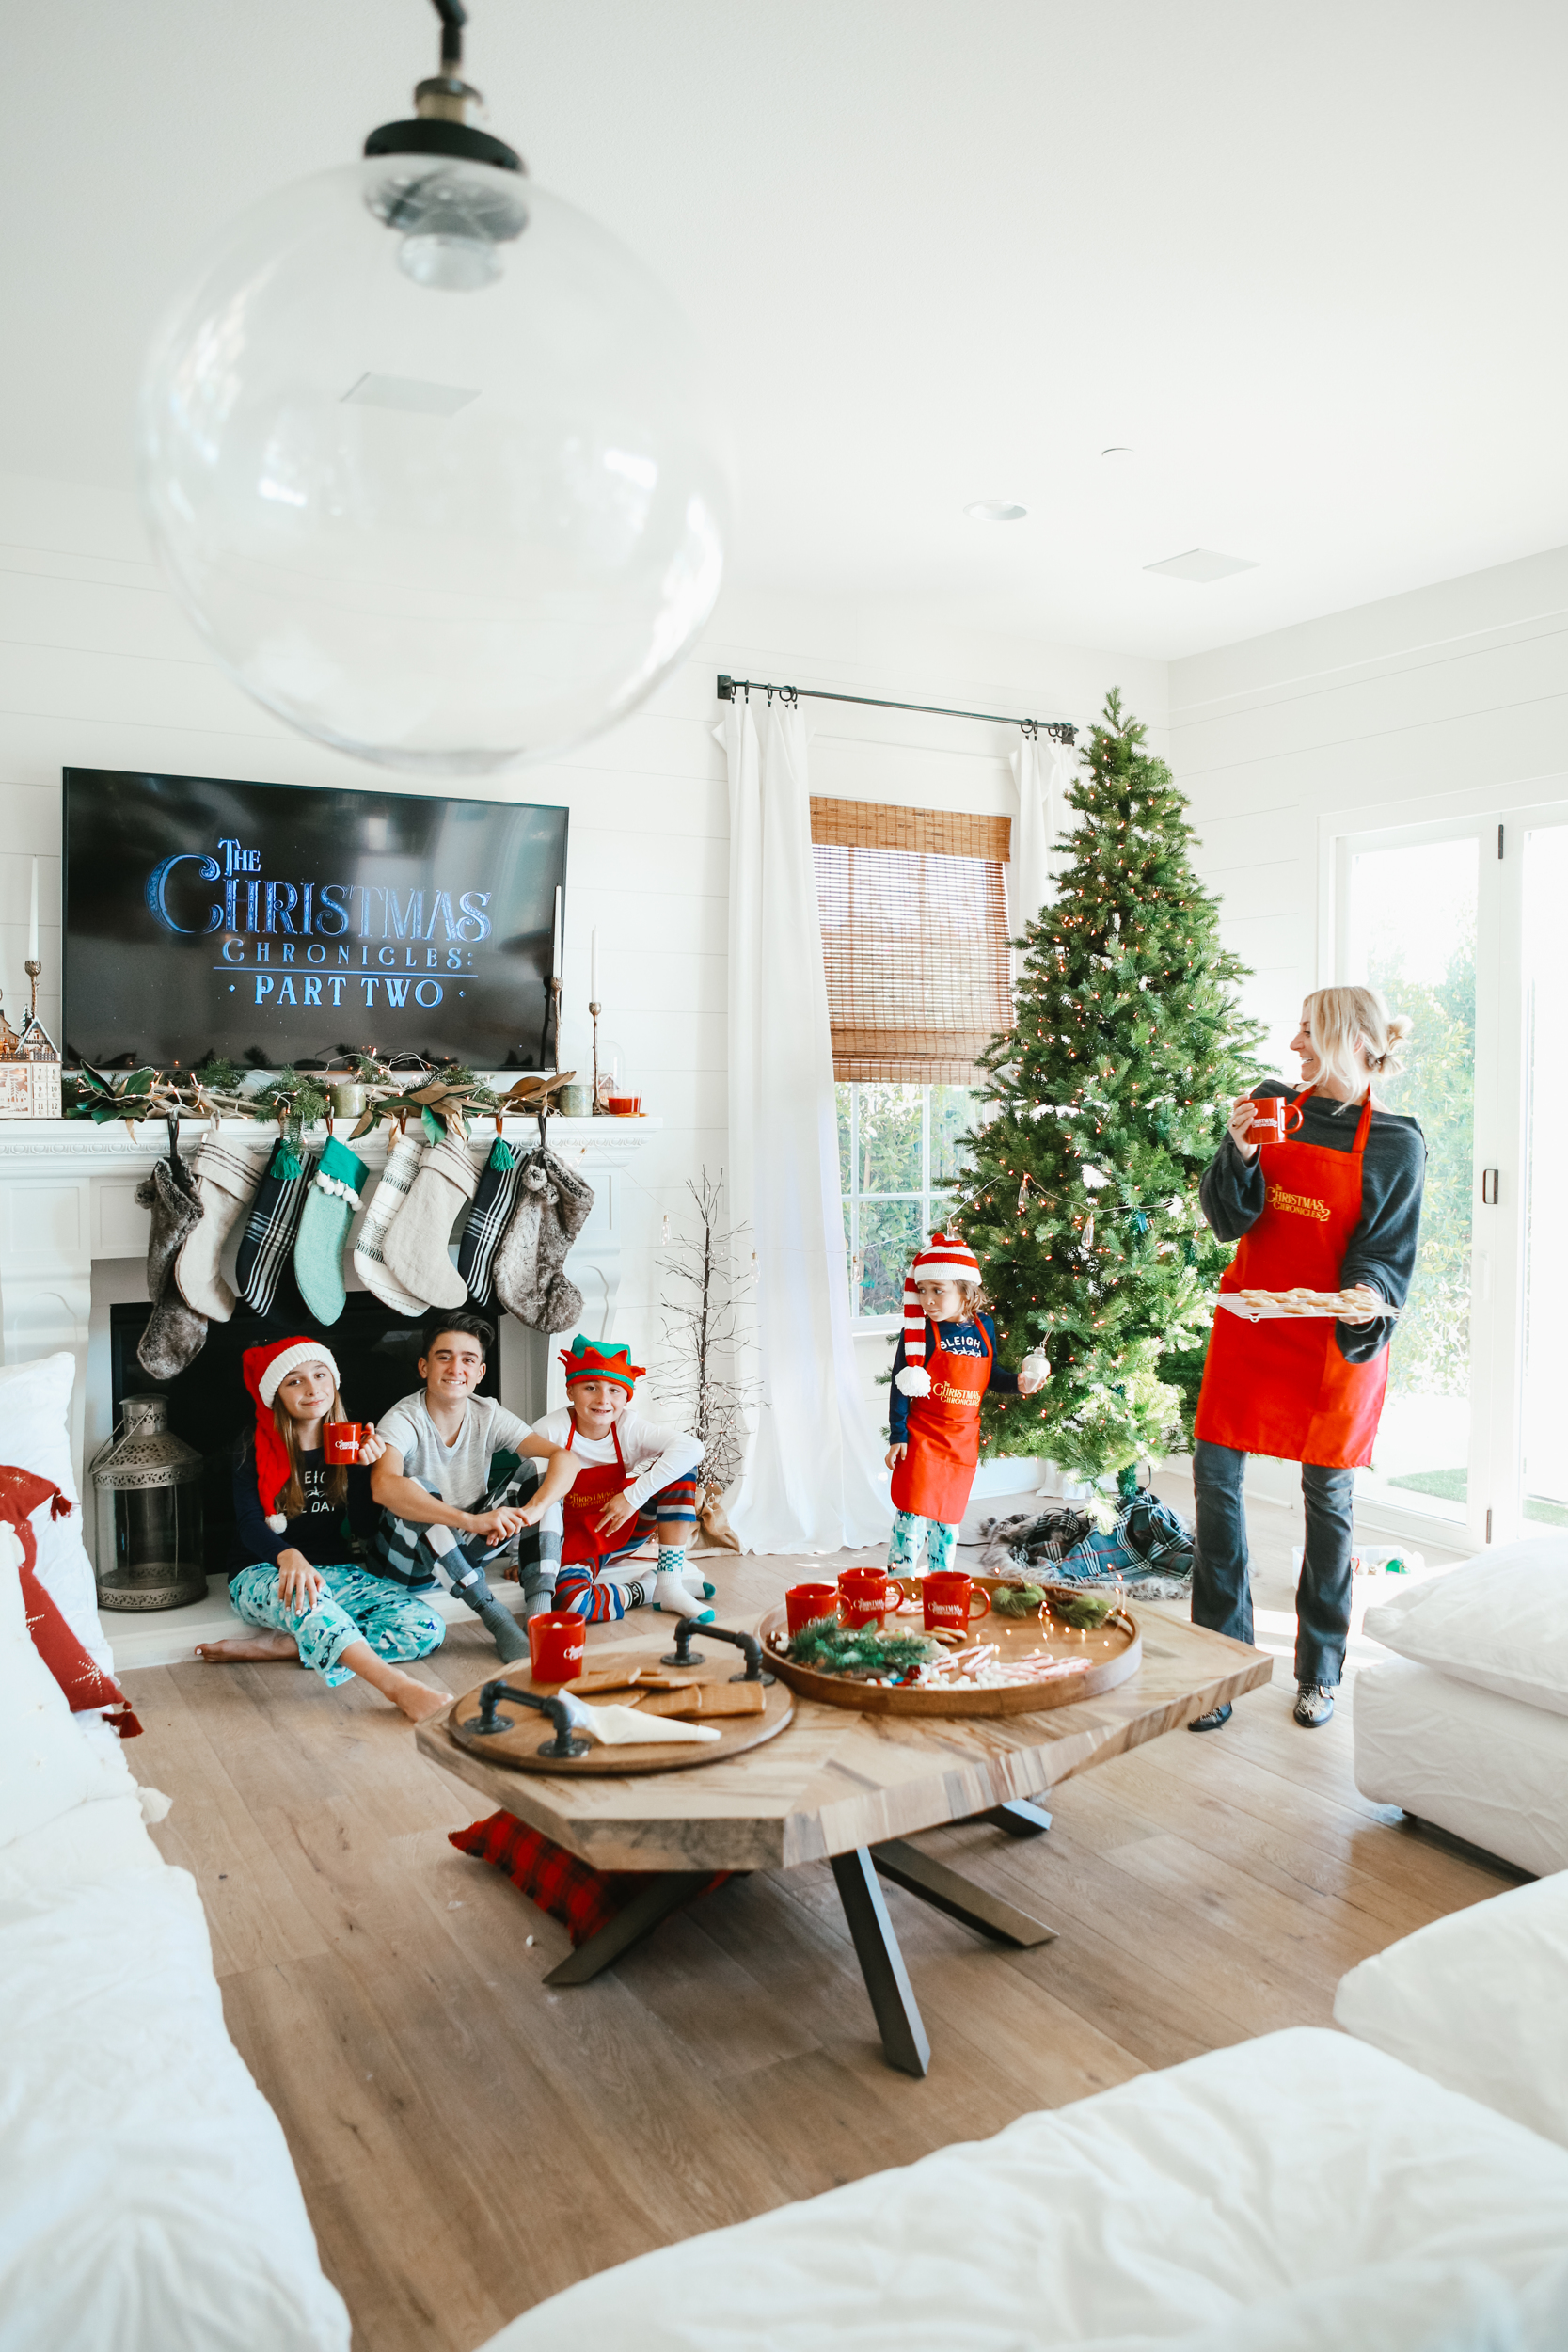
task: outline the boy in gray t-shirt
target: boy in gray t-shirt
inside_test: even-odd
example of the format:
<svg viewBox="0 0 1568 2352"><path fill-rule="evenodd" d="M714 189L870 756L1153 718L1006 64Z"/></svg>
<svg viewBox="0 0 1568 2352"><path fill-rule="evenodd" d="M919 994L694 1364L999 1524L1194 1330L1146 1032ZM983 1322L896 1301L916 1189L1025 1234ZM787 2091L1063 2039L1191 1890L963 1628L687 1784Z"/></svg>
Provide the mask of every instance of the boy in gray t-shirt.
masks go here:
<svg viewBox="0 0 1568 2352"><path fill-rule="evenodd" d="M386 1450L372 1473L372 1495L383 1511L375 1540L376 1571L413 1589L443 1581L481 1615L506 1663L527 1655L527 1638L489 1589L483 1571L515 1536L528 1617L551 1607L562 1543L560 1498L572 1484L577 1465L568 1451L549 1445L495 1400L475 1394L494 1336L489 1324L463 1311L433 1330L418 1367L426 1386L395 1405L377 1423Z"/></svg>

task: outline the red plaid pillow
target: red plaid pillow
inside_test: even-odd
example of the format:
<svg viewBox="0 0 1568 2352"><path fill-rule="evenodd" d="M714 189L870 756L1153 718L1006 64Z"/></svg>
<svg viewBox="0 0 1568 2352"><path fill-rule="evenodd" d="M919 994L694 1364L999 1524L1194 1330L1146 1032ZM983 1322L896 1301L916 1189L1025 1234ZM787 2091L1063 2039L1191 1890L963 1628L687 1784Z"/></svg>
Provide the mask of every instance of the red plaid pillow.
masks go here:
<svg viewBox="0 0 1568 2352"><path fill-rule="evenodd" d="M583 1862L508 1812L501 1811L449 1836L449 1841L460 1851L487 1862L503 1871L539 1908L566 1926L573 1947L578 1946L610 1922L645 1886L649 1873L603 1872ZM699 1892L705 1893L723 1883L731 1873L720 1872Z"/></svg>
<svg viewBox="0 0 1568 2352"><path fill-rule="evenodd" d="M122 1739L140 1735L142 1728L122 1691L91 1659L36 1575L37 1541L29 1519L47 1498L55 1518L68 1515L73 1506L53 1483L13 1466L0 1466L0 1519L8 1520L17 1531L22 1549L19 1573L28 1629L39 1654L65 1693L71 1712L106 1708L117 1710L108 1717Z"/></svg>

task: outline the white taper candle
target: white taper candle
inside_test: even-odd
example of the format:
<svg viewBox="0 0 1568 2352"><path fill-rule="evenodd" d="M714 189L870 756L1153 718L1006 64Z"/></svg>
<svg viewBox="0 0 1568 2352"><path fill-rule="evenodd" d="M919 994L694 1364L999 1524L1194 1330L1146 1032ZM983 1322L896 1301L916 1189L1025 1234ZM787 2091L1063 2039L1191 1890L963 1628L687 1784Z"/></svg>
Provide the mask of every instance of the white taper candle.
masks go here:
<svg viewBox="0 0 1568 2352"><path fill-rule="evenodd" d="M560 979L562 969L562 890L558 884L554 894L554 921L552 953L552 977Z"/></svg>
<svg viewBox="0 0 1568 2352"><path fill-rule="evenodd" d="M36 856L31 861L31 884L29 931L27 957L30 961L39 961L39 862Z"/></svg>

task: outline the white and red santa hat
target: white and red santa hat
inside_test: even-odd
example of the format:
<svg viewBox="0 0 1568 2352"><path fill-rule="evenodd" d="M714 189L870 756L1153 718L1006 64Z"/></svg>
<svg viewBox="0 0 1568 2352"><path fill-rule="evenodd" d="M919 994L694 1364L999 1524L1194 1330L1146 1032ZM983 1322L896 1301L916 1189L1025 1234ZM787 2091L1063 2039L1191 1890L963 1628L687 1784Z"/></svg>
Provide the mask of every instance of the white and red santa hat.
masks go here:
<svg viewBox="0 0 1568 2352"><path fill-rule="evenodd" d="M289 1481L292 1465L273 1410L277 1390L288 1375L308 1363L325 1363L331 1372L335 1389L340 1385L339 1370L330 1350L321 1341L293 1337L246 1349L243 1357L244 1381L256 1405L255 1453L259 1496L271 1531L281 1534L287 1525L286 1518L275 1510L277 1497Z"/></svg>
<svg viewBox="0 0 1568 2352"><path fill-rule="evenodd" d="M918 1283L947 1281L980 1286L980 1270L974 1253L959 1238L934 1232L927 1248L916 1255L906 1276L904 1290L904 1367L897 1375L897 1386L903 1394L917 1397L928 1394L931 1378L925 1363L927 1319L915 1288Z"/></svg>

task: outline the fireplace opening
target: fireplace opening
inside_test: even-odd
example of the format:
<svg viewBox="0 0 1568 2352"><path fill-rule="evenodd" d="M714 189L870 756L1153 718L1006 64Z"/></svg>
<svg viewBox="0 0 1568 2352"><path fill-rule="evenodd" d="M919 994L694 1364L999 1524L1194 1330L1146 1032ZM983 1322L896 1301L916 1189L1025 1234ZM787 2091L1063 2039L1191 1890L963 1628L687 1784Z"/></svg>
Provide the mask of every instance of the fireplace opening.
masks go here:
<svg viewBox="0 0 1568 2352"><path fill-rule="evenodd" d="M232 1482L237 1445L254 1422L254 1407L243 1382L242 1359L246 1348L297 1334L321 1339L339 1367L341 1395L354 1419L378 1421L393 1404L420 1386L418 1368L427 1324L401 1318L368 1292L349 1292L341 1319L327 1328L302 1315L284 1323L275 1315L261 1318L239 1306L229 1324L211 1323L206 1343L189 1367L170 1381L159 1382L146 1375L135 1352L152 1311L147 1302L115 1303L109 1309L113 1418L119 1424L127 1397L161 1395L167 1400L168 1427L201 1454L205 1567L210 1575L227 1572L233 1526ZM499 1365L492 1359L478 1392L499 1398Z"/></svg>

